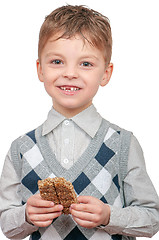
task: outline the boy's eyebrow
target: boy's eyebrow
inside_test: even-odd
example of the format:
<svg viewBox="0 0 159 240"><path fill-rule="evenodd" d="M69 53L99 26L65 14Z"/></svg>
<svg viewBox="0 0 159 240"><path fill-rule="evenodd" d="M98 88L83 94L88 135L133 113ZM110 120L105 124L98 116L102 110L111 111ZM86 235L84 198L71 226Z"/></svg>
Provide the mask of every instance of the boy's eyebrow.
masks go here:
<svg viewBox="0 0 159 240"><path fill-rule="evenodd" d="M94 59L98 59L98 57L94 55L85 55L81 56L81 58L85 58L92 59L93 58Z"/></svg>
<svg viewBox="0 0 159 240"><path fill-rule="evenodd" d="M91 55L87 54L89 55L83 54L85 55L81 55L80 58L83 59L81 58L93 59L98 60L98 57L92 54ZM58 57L62 57L64 56L60 53L56 52L48 52L46 55L46 57L51 57L53 55L60 56Z"/></svg>
<svg viewBox="0 0 159 240"><path fill-rule="evenodd" d="M49 57L53 55L61 56L63 55L57 52L48 52L46 55L46 57Z"/></svg>

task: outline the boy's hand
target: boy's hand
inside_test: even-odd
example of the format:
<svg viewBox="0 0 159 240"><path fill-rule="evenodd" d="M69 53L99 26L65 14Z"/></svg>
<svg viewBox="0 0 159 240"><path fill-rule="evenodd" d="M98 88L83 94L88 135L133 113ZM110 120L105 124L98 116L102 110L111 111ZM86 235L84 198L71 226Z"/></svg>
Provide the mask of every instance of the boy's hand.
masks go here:
<svg viewBox="0 0 159 240"><path fill-rule="evenodd" d="M63 207L62 205L54 205L54 203L50 201L44 200L40 197L40 194L37 194L32 196L27 200L26 209L26 221L36 226L41 227L45 227L49 226L52 222L54 218L56 218L61 215Z"/></svg>
<svg viewBox="0 0 159 240"><path fill-rule="evenodd" d="M106 226L109 222L110 216L110 207L106 204L105 204L101 201L100 200L90 196L81 196L79 197L78 198L78 202L81 204L72 204L70 210L74 220L76 221L76 223L83 227L88 228L93 228L98 226L102 224Z"/></svg>

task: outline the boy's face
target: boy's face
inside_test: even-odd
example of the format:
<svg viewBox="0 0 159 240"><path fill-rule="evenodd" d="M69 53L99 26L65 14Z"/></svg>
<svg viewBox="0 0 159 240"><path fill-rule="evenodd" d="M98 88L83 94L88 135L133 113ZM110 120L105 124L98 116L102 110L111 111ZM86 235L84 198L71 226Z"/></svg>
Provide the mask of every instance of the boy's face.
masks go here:
<svg viewBox="0 0 159 240"><path fill-rule="evenodd" d="M113 67L112 63L106 67L103 55L101 51L96 48L92 46L86 41L84 42L82 37L78 35L74 37L69 39L63 38L56 40L52 37L48 40L41 54L41 62L37 61L37 67L39 80L43 82L47 92L51 97L53 101L53 105L54 109L67 117L73 116L85 109L92 104L93 97L94 97L100 85L104 86L108 83L112 73Z"/></svg>

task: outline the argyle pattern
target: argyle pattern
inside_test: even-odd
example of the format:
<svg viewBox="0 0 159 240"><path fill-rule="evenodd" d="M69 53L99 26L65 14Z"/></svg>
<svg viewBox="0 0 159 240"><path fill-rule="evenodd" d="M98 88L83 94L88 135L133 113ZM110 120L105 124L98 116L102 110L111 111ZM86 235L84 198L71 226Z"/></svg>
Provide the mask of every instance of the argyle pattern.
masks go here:
<svg viewBox="0 0 159 240"><path fill-rule="evenodd" d="M83 166L74 174L73 170L68 173L61 166L61 173L66 179L71 181L76 191L77 195L88 195L93 196L108 204L120 207L123 207L122 193L119 178L120 178L119 171L119 162L121 143L121 129L115 129L110 126L107 126L107 131L100 130L102 134L97 137L98 142L101 137L101 142L100 147L95 151L93 148L87 149L93 152L92 158L87 160L87 164ZM34 130L18 139L18 144L15 145L12 152L19 151L20 160L20 164L18 165L18 160L13 153L14 166L22 166L17 171L17 173L21 178L21 182L22 204L25 204L28 198L32 195L38 193L38 188L37 181L49 177L60 176L56 173L56 169L53 169L46 156L53 156L50 149L45 149L45 145L40 142L40 138L36 137L36 130ZM100 239L107 240L122 240L126 238L119 235L113 235L111 236L103 230L97 228L93 229L88 229L81 227L75 223L71 216L72 215L63 215L53 220L53 222L48 228L39 228L39 230L31 235L30 239L35 240L46 240L50 239L63 240L83 240L87 239L94 240ZM56 161L55 156L51 161Z"/></svg>

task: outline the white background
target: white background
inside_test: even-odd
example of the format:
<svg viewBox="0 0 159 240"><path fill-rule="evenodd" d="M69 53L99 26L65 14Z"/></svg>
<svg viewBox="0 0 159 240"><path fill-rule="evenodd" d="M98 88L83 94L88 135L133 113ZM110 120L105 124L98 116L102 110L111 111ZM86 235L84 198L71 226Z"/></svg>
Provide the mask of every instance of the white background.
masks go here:
<svg viewBox="0 0 159 240"><path fill-rule="evenodd" d="M44 121L51 106L51 100L44 91L43 84L38 81L36 70L37 49L39 29L46 15L56 8L65 4L84 4L106 15L110 20L112 28L113 40L113 52L112 61L114 64L114 72L111 81L105 88L101 88L95 98L94 103L100 113L108 120L134 133L143 148L148 172L157 191L159 194L158 165L158 156L159 116L158 112L159 92L159 34L158 25L159 21L158 6L158 1L135 0L131 1L123 0L99 0L95 1L89 0L81 0L77 1L69 0L65 1L41 0L30 0L26 1L16 0L6 0L0 2L0 117L0 172L2 170L4 159L12 141L24 133L35 128ZM152 239L159 240L159 232ZM0 231L0 240L6 239Z"/></svg>

